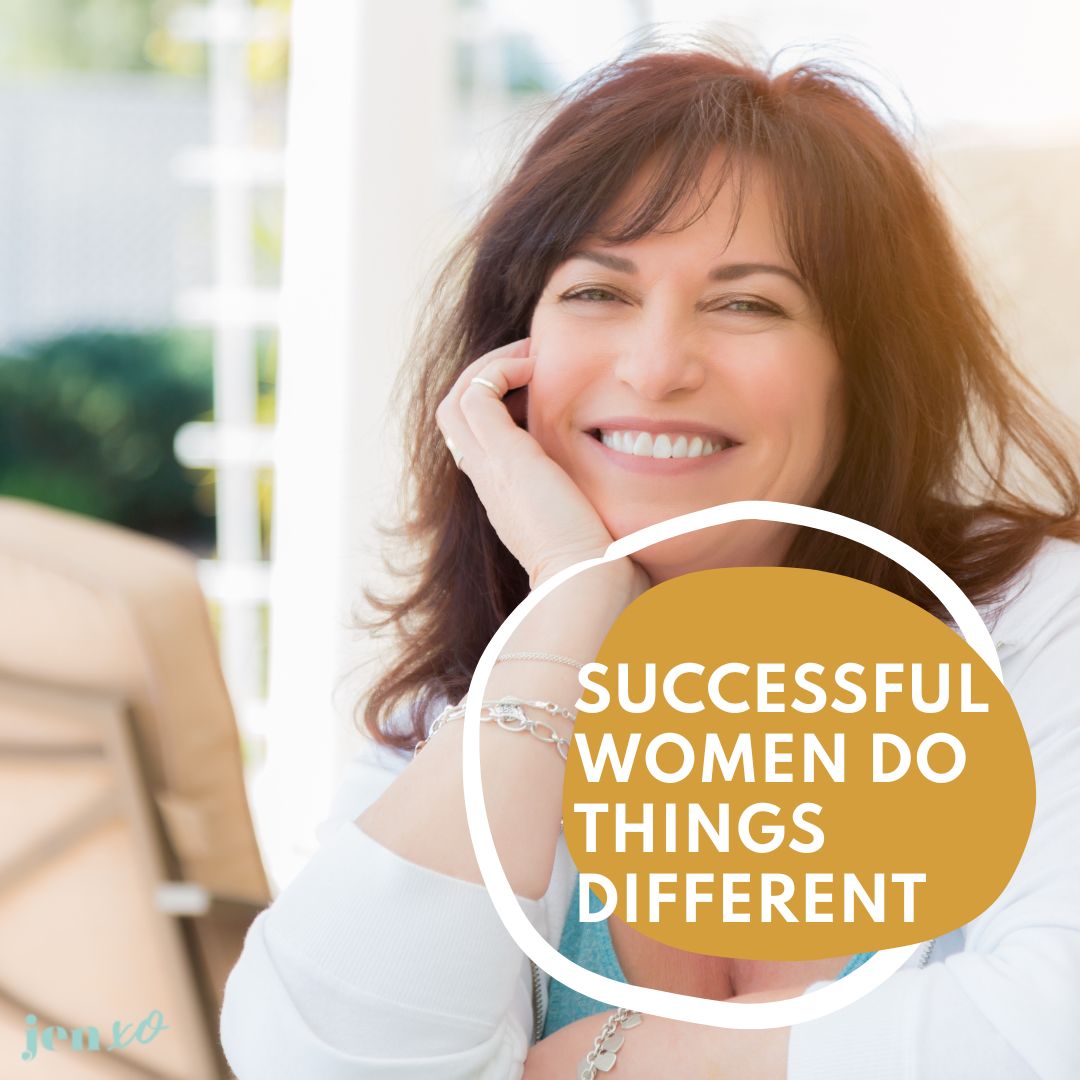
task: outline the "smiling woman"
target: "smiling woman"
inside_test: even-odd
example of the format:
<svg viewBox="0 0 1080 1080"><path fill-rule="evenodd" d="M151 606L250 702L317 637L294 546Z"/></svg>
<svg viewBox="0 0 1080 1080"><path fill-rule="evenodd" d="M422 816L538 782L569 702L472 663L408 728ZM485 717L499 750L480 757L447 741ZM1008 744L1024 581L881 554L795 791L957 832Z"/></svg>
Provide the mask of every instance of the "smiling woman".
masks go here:
<svg viewBox="0 0 1080 1080"><path fill-rule="evenodd" d="M549 456L572 477L616 538L694 509L744 498L816 504L835 467L844 434L842 366L830 333L776 229L777 211L766 168L747 166L741 187L725 182L726 147L720 147L703 165L702 186L715 196L690 203L691 222L619 245L598 247L604 237L616 235L661 169L660 161L647 161L626 191L590 231L585 244L555 266L533 310L530 328L534 369L528 388L528 428ZM682 537L653 547L636 558L654 582L711 565L779 564L791 539L785 526L744 523L737 528Z"/></svg>
<svg viewBox="0 0 1080 1080"><path fill-rule="evenodd" d="M449 253L405 373L409 514L397 533L417 555L400 596L368 598L378 613L368 628L396 632L398 651L362 705L370 742L341 787L323 846L303 873L255 923L226 995L222 1039L238 1076L594 1078L600 1054L578 1064L601 1031L614 1036L603 1062L622 1080L678 1076L851 1080L967 1076L996 1080L1080 1076L1080 1053L1070 1020L1080 996L1080 670L1080 492L1074 436L1007 355L925 171L868 85L836 67L812 61L779 73L706 36L696 43L646 42L570 86L464 240ZM756 498L813 505L870 523L928 556L963 589L993 626L1005 677L1030 739L1040 799L1025 858L1001 898L976 921L924 946L886 985L836 1015L793 1028L729 1031L648 1017L625 1034L600 1002L580 996L528 963L496 917L473 853L462 790L461 701L490 638L534 587L645 525L719 503ZM614 980L737 1002L794 996L854 969L866 955L787 964L699 956L653 941L616 919L583 923L573 905L577 875L561 832L562 787L580 665L593 659L616 617L650 585L699 569L749 565L796 565L858 577L944 616L924 587L881 554L831 535L771 522L741 521L668 540L584 573L540 602L514 631L487 684L480 747L485 803L499 859L527 917L566 956Z"/></svg>

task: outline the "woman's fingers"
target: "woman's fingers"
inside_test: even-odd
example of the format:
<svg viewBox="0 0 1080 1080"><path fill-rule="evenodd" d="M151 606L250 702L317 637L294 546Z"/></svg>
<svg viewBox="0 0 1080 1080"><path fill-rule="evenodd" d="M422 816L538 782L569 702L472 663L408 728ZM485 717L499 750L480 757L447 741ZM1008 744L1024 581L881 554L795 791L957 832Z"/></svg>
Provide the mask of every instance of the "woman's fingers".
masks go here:
<svg viewBox="0 0 1080 1080"><path fill-rule="evenodd" d="M451 444L460 469L467 475L499 539L528 572L533 585L549 568L605 551L612 539L596 510L570 477L546 452L532 434L518 426L502 396L531 382L534 364L529 338L492 351L467 366L437 409L437 425ZM544 506L544 516L537 518L536 505Z"/></svg>
<svg viewBox="0 0 1080 1080"><path fill-rule="evenodd" d="M465 368L436 411L436 422L455 454L458 466L471 476L492 450L506 452L512 448L506 444L498 445L500 433L505 439L510 429L519 436L525 435L515 424L501 398L512 389L525 384L531 375L532 361L528 354L530 339L526 338L491 351L474 361ZM478 376L488 380L502 392L498 395L483 383L473 383L472 379Z"/></svg>
<svg viewBox="0 0 1080 1080"><path fill-rule="evenodd" d="M459 406L474 437L486 455L510 456L534 445L534 440L518 427L503 399L511 391L529 383L535 362L531 356L509 357L496 359L471 378L461 395ZM487 382L500 388L497 395ZM481 377L485 382L473 381Z"/></svg>
<svg viewBox="0 0 1080 1080"><path fill-rule="evenodd" d="M485 368L505 358L528 357L531 346L531 337L526 337L490 351L470 363L460 374L444 401L449 404L459 403L465 391L471 384L472 377L483 374Z"/></svg>

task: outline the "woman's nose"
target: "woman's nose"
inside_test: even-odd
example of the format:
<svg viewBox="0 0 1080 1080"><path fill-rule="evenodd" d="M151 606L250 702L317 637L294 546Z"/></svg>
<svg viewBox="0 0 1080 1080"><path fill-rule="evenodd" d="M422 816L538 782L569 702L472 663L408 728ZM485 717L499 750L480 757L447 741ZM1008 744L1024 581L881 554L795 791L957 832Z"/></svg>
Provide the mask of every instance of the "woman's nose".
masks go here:
<svg viewBox="0 0 1080 1080"><path fill-rule="evenodd" d="M705 376L705 363L692 334L673 325L671 321L655 320L651 328L639 323L631 339L626 341L615 365L615 375L643 398L650 400L661 400L678 391L689 391L701 387Z"/></svg>

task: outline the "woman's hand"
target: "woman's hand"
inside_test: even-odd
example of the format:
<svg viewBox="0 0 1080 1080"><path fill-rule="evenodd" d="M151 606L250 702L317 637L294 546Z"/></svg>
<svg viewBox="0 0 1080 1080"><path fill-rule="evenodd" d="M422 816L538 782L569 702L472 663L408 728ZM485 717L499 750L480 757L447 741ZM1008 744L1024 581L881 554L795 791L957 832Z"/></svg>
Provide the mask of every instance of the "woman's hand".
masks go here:
<svg viewBox="0 0 1080 1080"><path fill-rule="evenodd" d="M466 368L436 410L436 422L458 460L458 467L469 477L498 536L529 574L531 588L568 565L602 555L613 539L595 509L563 469L547 455L533 436L516 424L502 399L509 391L527 385L532 376L534 360L530 353L530 337L487 352ZM643 568L634 563L639 592L651 584ZM498 387L498 394L485 385L471 381L480 376Z"/></svg>

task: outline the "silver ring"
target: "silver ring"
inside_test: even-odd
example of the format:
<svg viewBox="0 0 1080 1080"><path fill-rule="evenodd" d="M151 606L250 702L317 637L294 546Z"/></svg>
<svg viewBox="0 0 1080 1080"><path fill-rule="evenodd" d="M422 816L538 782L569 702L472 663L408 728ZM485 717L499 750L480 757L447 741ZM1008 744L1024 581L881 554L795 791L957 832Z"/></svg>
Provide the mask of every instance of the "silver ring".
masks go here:
<svg viewBox="0 0 1080 1080"><path fill-rule="evenodd" d="M453 458L455 466L460 469L460 464L464 454L459 450L450 438L446 437L444 441Z"/></svg>
<svg viewBox="0 0 1080 1080"><path fill-rule="evenodd" d="M491 380L478 376L471 379L471 383L478 383L490 389L494 393L497 398L502 399L503 395L497 386Z"/></svg>

